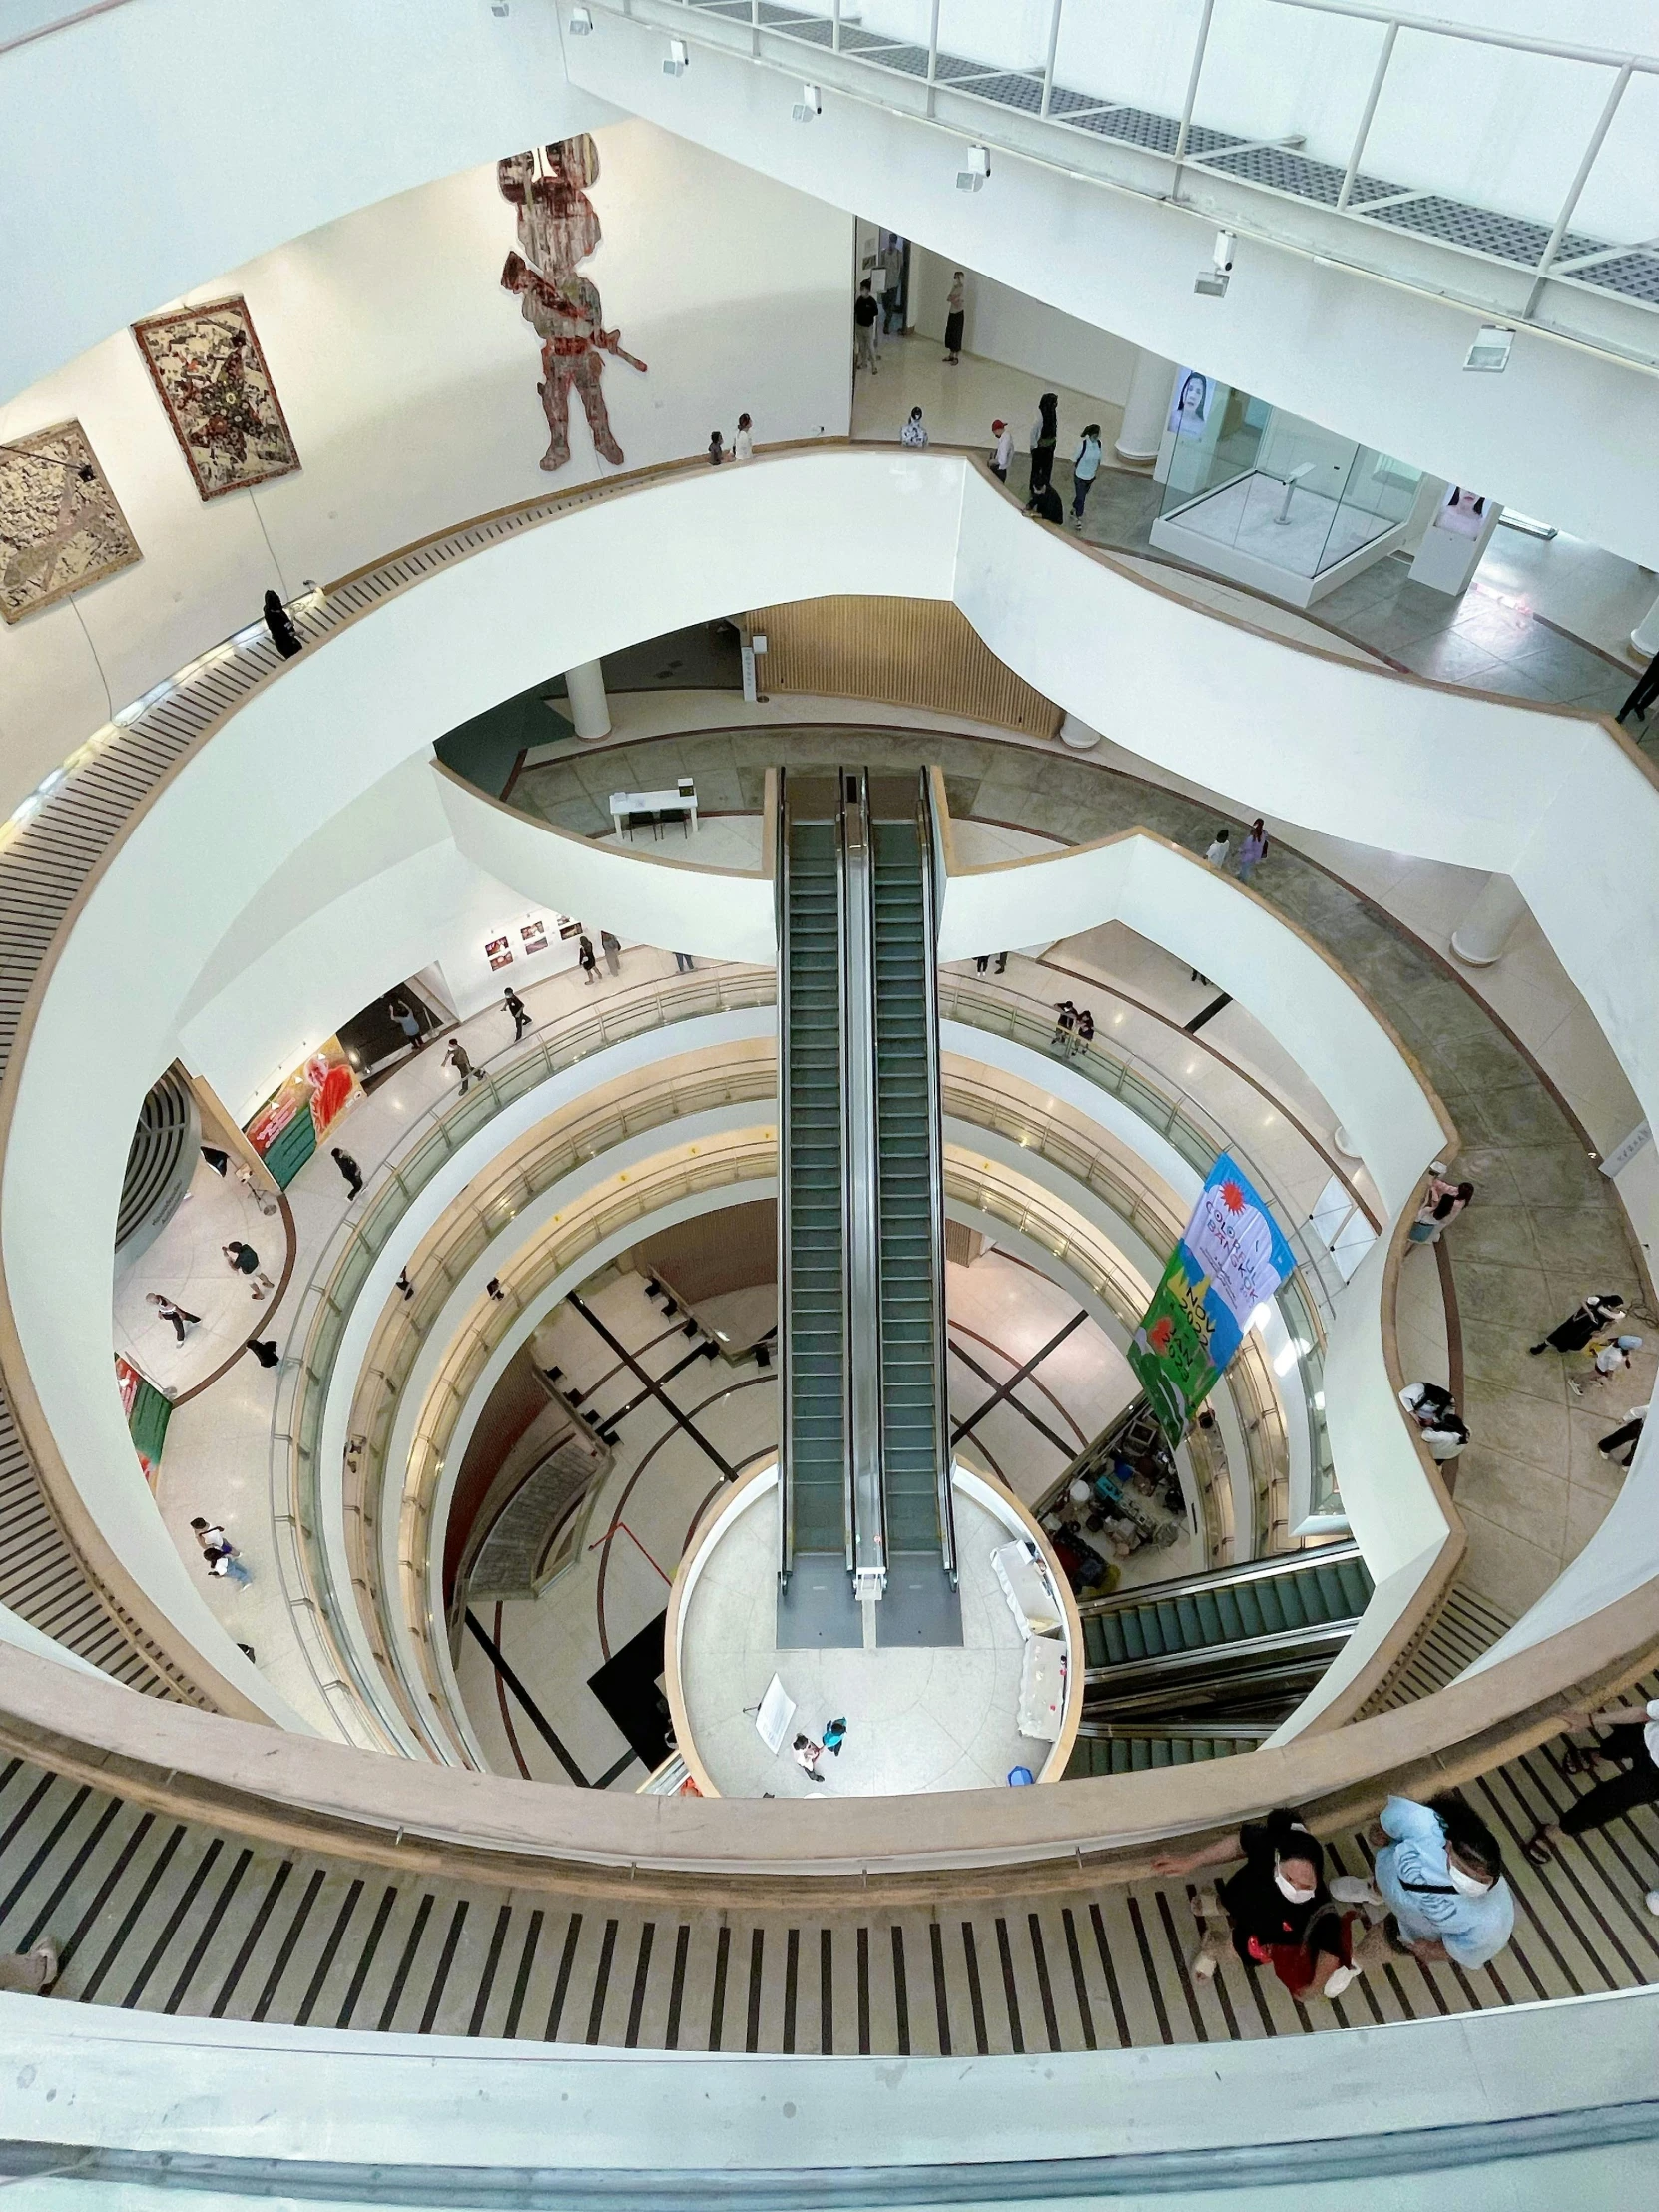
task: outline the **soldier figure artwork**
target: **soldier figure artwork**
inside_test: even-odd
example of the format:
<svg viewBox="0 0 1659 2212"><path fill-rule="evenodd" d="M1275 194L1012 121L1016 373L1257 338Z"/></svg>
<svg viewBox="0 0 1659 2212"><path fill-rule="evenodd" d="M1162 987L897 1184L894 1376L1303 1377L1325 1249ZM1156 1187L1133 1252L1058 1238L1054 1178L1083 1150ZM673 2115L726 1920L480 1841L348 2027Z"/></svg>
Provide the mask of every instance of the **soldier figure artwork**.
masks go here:
<svg viewBox="0 0 1659 2212"><path fill-rule="evenodd" d="M598 179L598 152L591 135L583 135L545 146L543 174L532 151L499 161L498 184L503 197L516 207L519 250L508 254L501 278L503 288L521 297L523 315L541 341L543 377L538 387L551 439L539 466L550 473L569 462L568 418L570 389L575 385L599 456L618 466L625 457L611 430L602 383L602 354L608 352L644 374L647 364L620 348L619 331L604 329L601 297L591 280L577 274L577 264L595 251L602 237L598 216L584 188Z"/></svg>

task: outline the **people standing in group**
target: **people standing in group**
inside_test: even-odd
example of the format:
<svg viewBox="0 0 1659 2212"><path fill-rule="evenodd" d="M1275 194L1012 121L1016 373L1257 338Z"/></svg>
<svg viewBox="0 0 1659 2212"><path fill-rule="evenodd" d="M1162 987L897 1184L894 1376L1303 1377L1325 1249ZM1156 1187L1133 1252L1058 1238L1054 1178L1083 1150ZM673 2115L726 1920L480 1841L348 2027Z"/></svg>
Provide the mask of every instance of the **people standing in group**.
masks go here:
<svg viewBox="0 0 1659 2212"><path fill-rule="evenodd" d="M274 645L282 658L290 658L302 651L302 644L289 613L275 589L268 589L264 595L263 618Z"/></svg>
<svg viewBox="0 0 1659 2212"><path fill-rule="evenodd" d="M1437 1464L1457 1456L1469 1441L1469 1431L1455 1411L1455 1402L1450 1392L1439 1385L1421 1381L1408 1383L1398 1392L1399 1402L1418 1427L1423 1444Z"/></svg>
<svg viewBox="0 0 1659 2212"><path fill-rule="evenodd" d="M1641 1703L1567 1713L1559 1719L1564 1732L1606 1728L1613 1732L1612 1740L1584 1751L1570 1750L1565 1764L1569 1772L1591 1771L1603 1757L1623 1770L1593 1787L1556 1820L1541 1824L1522 1847L1529 1862L1545 1865L1564 1838L1599 1828L1638 1805L1659 1804L1659 1698Z"/></svg>
<svg viewBox="0 0 1659 2212"><path fill-rule="evenodd" d="M359 1165L352 1156L336 1146L331 1148L331 1155L348 1187L348 1204L354 1200L363 1188L364 1180Z"/></svg>
<svg viewBox="0 0 1659 2212"><path fill-rule="evenodd" d="M1071 1040L1075 1031L1079 1011L1070 999L1057 1003L1055 1028L1050 1048L1069 1052Z"/></svg>
<svg viewBox="0 0 1659 2212"><path fill-rule="evenodd" d="M584 933L578 936L577 962L583 972L584 984L591 985L595 982L597 962L594 946L589 936Z"/></svg>
<svg viewBox="0 0 1659 2212"><path fill-rule="evenodd" d="M913 449L925 449L929 443L929 437L924 425L921 405L914 405L900 433L900 443Z"/></svg>
<svg viewBox="0 0 1659 2212"><path fill-rule="evenodd" d="M175 1330L177 1343L182 1345L189 1329L199 1325L201 1317L184 1308L177 1302L166 1297L161 1293L152 1291L146 1295L148 1303L157 1308L161 1319L171 1324Z"/></svg>
<svg viewBox="0 0 1659 2212"><path fill-rule="evenodd" d="M732 456L736 462L745 463L753 459L754 445L752 417L747 411L738 416L736 435L733 443Z"/></svg>
<svg viewBox="0 0 1659 2212"><path fill-rule="evenodd" d="M677 972L682 973L694 972L695 966L693 956L678 950L674 955L676 963Z"/></svg>
<svg viewBox="0 0 1659 2212"><path fill-rule="evenodd" d="M723 434L719 429L715 429L711 434L708 450L708 459L712 465L719 465L729 458L725 448Z"/></svg>
<svg viewBox="0 0 1659 2212"><path fill-rule="evenodd" d="M846 1734L846 1722L844 1717L829 1720L824 1729L822 1749L827 1753L838 1757Z"/></svg>
<svg viewBox="0 0 1659 2212"><path fill-rule="evenodd" d="M1551 1348L1564 1354L1584 1350L1592 1337L1622 1321L1625 1315L1625 1301L1622 1294L1590 1294L1569 1317L1543 1339L1527 1348L1534 1357Z"/></svg>
<svg viewBox="0 0 1659 2212"><path fill-rule="evenodd" d="M1630 1365L1631 1354L1642 1347L1643 1339L1638 1335L1626 1334L1599 1344L1594 1351L1590 1381L1603 1387L1612 1377ZM1581 1395L1585 1384L1574 1378L1568 1378L1568 1387L1576 1395Z"/></svg>
<svg viewBox="0 0 1659 2212"><path fill-rule="evenodd" d="M1226 872L1232 853L1230 827L1224 825L1219 827L1205 856L1208 864L1219 872Z"/></svg>
<svg viewBox="0 0 1659 2212"><path fill-rule="evenodd" d="M465 1096L476 1071L466 1050L457 1037L452 1037L446 1049L443 1064L454 1068L460 1079L459 1095Z"/></svg>
<svg viewBox="0 0 1659 2212"><path fill-rule="evenodd" d="M822 1744L804 1734L799 1734L795 1737L792 1749L795 1760L800 1765L810 1781L823 1785L826 1779L818 1769L825 1748Z"/></svg>
<svg viewBox="0 0 1659 2212"><path fill-rule="evenodd" d="M863 278L854 301L855 370L864 368L873 377L877 372L875 328L880 310L873 293L871 279Z"/></svg>
<svg viewBox="0 0 1659 2212"><path fill-rule="evenodd" d="M1410 1245L1436 1244L1442 1233L1468 1205L1474 1196L1474 1185L1468 1182L1453 1184L1434 1175L1407 1234Z"/></svg>
<svg viewBox="0 0 1659 2212"><path fill-rule="evenodd" d="M262 1367L269 1370L280 1366L280 1354L275 1340L263 1340L255 1338L248 1341L244 1349L251 1352Z"/></svg>
<svg viewBox="0 0 1659 2212"><path fill-rule="evenodd" d="M1192 1909L1201 1931L1200 1946L1190 1968L1195 1980L1213 1979L1229 1946L1247 1967L1268 1963L1293 1997L1340 1995L1357 1976L1351 1934L1357 1913L1345 1913L1333 1898L1324 1877L1324 1850L1293 1808L1280 1808L1215 1844L1187 1853L1165 1853L1152 1860L1154 1874L1181 1876L1241 1858L1245 1863L1238 1873L1196 1894Z"/></svg>
<svg viewBox="0 0 1659 2212"><path fill-rule="evenodd" d="M234 1272L258 1281L251 1285L256 1302L264 1298L266 1292L275 1288L273 1280L261 1267L258 1252L244 1241L234 1240L221 1248Z"/></svg>
<svg viewBox="0 0 1659 2212"><path fill-rule="evenodd" d="M957 270L947 296L943 359L946 365L959 365L963 340L965 317L965 286L964 272Z"/></svg>
<svg viewBox="0 0 1659 2212"><path fill-rule="evenodd" d="M1057 527L1064 526L1064 511L1059 492L1049 483L1044 483L1033 495L1027 505L1027 512L1044 522Z"/></svg>
<svg viewBox="0 0 1659 2212"><path fill-rule="evenodd" d="M1087 1052L1095 1037L1095 1022L1091 1010L1082 1007L1077 1013L1075 1030L1071 1050L1074 1057L1082 1055Z"/></svg>
<svg viewBox="0 0 1659 2212"><path fill-rule="evenodd" d="M1001 482L1006 483L1011 463L1013 447L1013 433L1004 420L998 419L993 421L991 428L994 444L989 463L991 470Z"/></svg>
<svg viewBox="0 0 1659 2212"><path fill-rule="evenodd" d="M1372 1879L1341 1875L1330 1882L1332 1897L1340 1903L1385 1906L1383 1929L1390 1949L1424 1964L1447 1962L1469 1971L1485 1966L1508 1942L1514 1927L1514 1900L1503 1873L1501 1848L1491 1829L1457 1792L1445 1792L1424 1803L1390 1795L1367 1838L1377 1852Z"/></svg>
<svg viewBox="0 0 1659 2212"><path fill-rule="evenodd" d="M1645 1403L1631 1408L1627 1421L1598 1441L1597 1449L1603 1454L1628 1468L1644 1427L1651 1404ZM1624 1455L1621 1460L1616 1456L1622 1451Z"/></svg>
<svg viewBox="0 0 1659 2212"><path fill-rule="evenodd" d="M620 974L620 962L621 946L620 941L609 929L602 929L600 941L609 974L614 977Z"/></svg>
<svg viewBox="0 0 1659 2212"><path fill-rule="evenodd" d="M1037 419L1033 423L1030 438L1030 462L1029 503L1034 506L1038 494L1049 486L1057 444L1058 430L1057 426L1058 406L1057 395L1051 392L1041 395Z"/></svg>
<svg viewBox="0 0 1659 2212"><path fill-rule="evenodd" d="M194 1517L191 1523L211 1576L233 1580L240 1587L247 1587L254 1578L221 1525L209 1523L202 1517Z"/></svg>
<svg viewBox="0 0 1659 2212"><path fill-rule="evenodd" d="M1251 882L1257 867L1268 851L1270 841L1265 830L1263 818L1256 818L1248 830L1239 849L1237 868L1238 879L1247 885Z"/></svg>
<svg viewBox="0 0 1659 2212"><path fill-rule="evenodd" d="M514 1046L518 1043L532 1024L523 1000L512 986L506 986L503 991L504 1006L514 1022Z"/></svg>
<svg viewBox="0 0 1659 2212"><path fill-rule="evenodd" d="M1073 528L1081 532L1086 503L1101 465L1102 451L1100 424L1092 423L1083 428L1077 453L1073 461L1074 491L1072 510Z"/></svg>

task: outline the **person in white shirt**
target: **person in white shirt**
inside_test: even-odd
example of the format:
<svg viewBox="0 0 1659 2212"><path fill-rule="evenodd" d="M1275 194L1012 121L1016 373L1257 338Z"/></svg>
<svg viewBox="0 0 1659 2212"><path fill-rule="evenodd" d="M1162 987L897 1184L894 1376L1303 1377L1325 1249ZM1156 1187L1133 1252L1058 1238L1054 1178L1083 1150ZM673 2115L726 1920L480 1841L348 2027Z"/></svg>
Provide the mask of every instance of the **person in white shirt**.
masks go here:
<svg viewBox="0 0 1659 2212"><path fill-rule="evenodd" d="M1571 1771L1592 1767L1599 1758L1607 1758L1622 1766L1623 1771L1589 1789L1558 1821L1542 1824L1522 1848L1535 1865L1547 1864L1562 1840L1602 1826L1640 1804L1659 1804L1659 1698L1642 1704L1624 1705L1562 1715L1562 1725L1566 1731L1605 1727L1613 1731L1613 1741L1585 1752L1569 1751Z"/></svg>
<svg viewBox="0 0 1659 2212"><path fill-rule="evenodd" d="M1229 828L1224 825L1218 829L1215 836L1206 853L1206 860L1211 867L1223 872L1227 870L1232 848Z"/></svg>
<svg viewBox="0 0 1659 2212"><path fill-rule="evenodd" d="M1073 462L1074 488L1072 519L1074 529L1081 532L1086 502L1101 465L1102 453L1100 425L1092 422L1083 429L1078 450Z"/></svg>
<svg viewBox="0 0 1659 2212"><path fill-rule="evenodd" d="M754 447L752 417L746 412L739 415L736 435L733 446L733 455L738 463L749 462L753 457Z"/></svg>
<svg viewBox="0 0 1659 2212"><path fill-rule="evenodd" d="M1617 1453L1624 1452L1624 1458L1618 1463L1628 1466L1641 1435L1650 1406L1648 1402L1630 1408L1629 1416L1624 1423L1598 1441L1598 1451L1612 1459L1617 1460Z"/></svg>
<svg viewBox="0 0 1659 2212"><path fill-rule="evenodd" d="M904 446L916 449L925 449L929 443L928 434L923 423L921 406L917 405L911 408L909 418L901 429L900 441Z"/></svg>
<svg viewBox="0 0 1659 2212"><path fill-rule="evenodd" d="M1621 1335L1614 1340L1600 1344L1594 1353L1591 1380L1599 1385L1604 1385L1610 1378L1629 1365L1631 1354L1642 1346L1643 1340L1639 1335ZM1569 1389L1576 1395L1582 1395L1584 1385L1575 1379L1569 1377Z"/></svg>
<svg viewBox="0 0 1659 2212"><path fill-rule="evenodd" d="M990 464L992 471L1002 482L1006 483L1013 450L1013 434L1006 422L998 419L991 424L992 434L996 441Z"/></svg>

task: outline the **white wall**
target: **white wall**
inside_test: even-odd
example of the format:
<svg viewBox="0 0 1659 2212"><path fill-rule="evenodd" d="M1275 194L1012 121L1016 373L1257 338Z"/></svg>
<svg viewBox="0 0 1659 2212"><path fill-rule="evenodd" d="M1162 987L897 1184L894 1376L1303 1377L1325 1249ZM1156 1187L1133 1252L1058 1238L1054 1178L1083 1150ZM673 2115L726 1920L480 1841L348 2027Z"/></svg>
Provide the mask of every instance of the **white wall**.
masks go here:
<svg viewBox="0 0 1659 2212"><path fill-rule="evenodd" d="M1084 394L1121 406L1127 395L1137 356L1135 345L970 269L965 274L964 347L969 353L1022 370ZM956 264L916 246L911 257L912 320L924 334L942 341L949 292ZM1014 425L1023 443L1025 424Z"/></svg>
<svg viewBox="0 0 1659 2212"><path fill-rule="evenodd" d="M548 436L538 397L539 343L498 279L516 228L490 162L370 207L194 287L186 302L245 292L302 464L298 472L251 491L201 502L132 336L124 329L0 409L0 441L79 416L145 556L135 567L0 631L0 813L118 709L208 646L256 617L266 587L296 593L306 577L325 581L466 518L611 473L595 459L581 407L573 403L571 464L551 476L538 467ZM609 360L602 375L612 424L630 467L695 453L747 408L762 440L845 433L848 417L847 284L851 218L636 121L600 130L601 175L591 194L606 236L583 269L599 286L609 327L650 366L646 375ZM554 676L564 664L549 651L534 658L525 686Z"/></svg>

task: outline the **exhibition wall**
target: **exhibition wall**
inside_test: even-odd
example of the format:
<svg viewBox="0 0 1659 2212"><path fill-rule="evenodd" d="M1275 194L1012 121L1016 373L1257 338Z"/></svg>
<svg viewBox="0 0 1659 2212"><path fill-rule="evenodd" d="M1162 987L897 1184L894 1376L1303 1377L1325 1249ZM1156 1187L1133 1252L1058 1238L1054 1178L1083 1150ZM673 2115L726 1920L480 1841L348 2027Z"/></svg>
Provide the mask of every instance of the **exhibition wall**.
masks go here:
<svg viewBox="0 0 1659 2212"><path fill-rule="evenodd" d="M976 271L967 270L964 347L970 353L1120 406L1127 395L1137 356L1136 346ZM911 248L911 319L926 336L942 341L955 264L921 247ZM1016 442L1025 444L1027 423L1015 422Z"/></svg>
<svg viewBox="0 0 1659 2212"><path fill-rule="evenodd" d="M570 394L570 463L547 473L539 340L499 278L517 227L492 161L365 209L193 288L189 304L244 294L300 464L296 472L204 502L199 495L137 343L125 328L0 409L0 442L78 418L143 555L136 564L0 629L0 814L112 715L206 648L257 618L268 586L287 597L485 511L570 490L613 469L597 459L578 393ZM846 301L852 219L640 122L620 122L599 132L600 175L588 192L604 236L577 274L598 287L606 326L648 371L606 357L599 378L613 431L629 468L696 453L747 409L763 441L846 433L850 384ZM561 672L551 651L535 660L519 689Z"/></svg>

